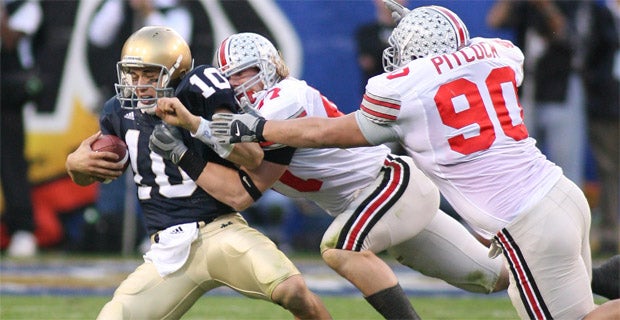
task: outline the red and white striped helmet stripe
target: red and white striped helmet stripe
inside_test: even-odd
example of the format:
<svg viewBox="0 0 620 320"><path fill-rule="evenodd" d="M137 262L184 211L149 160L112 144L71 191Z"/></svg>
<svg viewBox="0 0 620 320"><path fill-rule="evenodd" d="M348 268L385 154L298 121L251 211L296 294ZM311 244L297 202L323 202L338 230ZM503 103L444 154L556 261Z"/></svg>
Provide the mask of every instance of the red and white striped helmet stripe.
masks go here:
<svg viewBox="0 0 620 320"><path fill-rule="evenodd" d="M222 41L218 50L217 59L218 67L221 68L227 65L228 64L228 60L227 58L229 50L230 37L229 37Z"/></svg>
<svg viewBox="0 0 620 320"><path fill-rule="evenodd" d="M466 45L469 38L468 30L465 25L462 21L456 14L449 10L443 7L437 6L431 6L429 7L437 11L446 17L454 29L456 34L458 35L458 48L461 48Z"/></svg>

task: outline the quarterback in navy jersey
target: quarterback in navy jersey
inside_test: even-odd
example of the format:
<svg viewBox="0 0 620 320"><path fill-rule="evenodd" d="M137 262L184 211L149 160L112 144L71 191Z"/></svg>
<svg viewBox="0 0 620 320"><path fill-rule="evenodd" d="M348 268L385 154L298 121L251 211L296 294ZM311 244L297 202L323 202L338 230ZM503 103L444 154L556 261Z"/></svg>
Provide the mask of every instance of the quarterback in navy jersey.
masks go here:
<svg viewBox="0 0 620 320"><path fill-rule="evenodd" d="M154 114L137 109L122 108L120 101L115 96L105 103L100 120L101 134L112 134L123 138L129 147L135 183L137 184L139 200L144 213L148 233L152 234L173 225L194 221L211 221L217 216L230 213L233 209L214 198L196 185L190 177L179 169L177 165L152 154L147 146L154 127L162 123L161 119ZM207 98L188 82L190 77L186 77L177 89L185 88L182 99L191 102L198 109L193 111L211 119L214 107L227 108L232 112L236 112L233 91L229 89L219 89ZM211 148L190 136L189 132L180 129L184 142L203 159L236 169L232 163L219 157ZM199 66L196 71L206 71L210 66ZM176 201L180 199L187 200L182 202ZM124 104L131 103L124 100ZM174 216L168 213L175 212ZM198 76L200 72L193 73Z"/></svg>
<svg viewBox="0 0 620 320"><path fill-rule="evenodd" d="M118 178L126 168L114 152L94 151L90 146L103 134L114 135L123 139L127 145L137 191L151 241L151 248L144 254L144 262L119 285L110 301L103 306L97 319L180 319L198 299L213 288L225 285L246 296L272 302L290 311L296 319L331 319L330 315L321 300L309 290L298 269L270 239L249 225L239 213L223 203L238 196L231 192L232 187L249 192L253 190L250 177L224 158L234 159L239 165L249 168L264 157L261 147L254 143L239 145L211 145L204 134L194 139L191 132L174 128L168 130L156 113L158 98L173 96L178 86L180 99L193 106L193 111L210 120L215 112L237 112L233 92L227 80L214 67L202 66L194 69L189 47L183 38L170 28L158 26L141 28L129 37L123 47L120 60L117 64L118 82L115 86L116 96L105 103L100 119L100 131L82 141L79 147L67 157L66 168L73 181L81 185ZM193 182L203 171L210 179L201 189ZM171 145L172 137L186 142L182 150ZM164 158L151 150L178 155ZM248 189L238 188L245 183L249 183ZM257 160L238 161L237 157Z"/></svg>

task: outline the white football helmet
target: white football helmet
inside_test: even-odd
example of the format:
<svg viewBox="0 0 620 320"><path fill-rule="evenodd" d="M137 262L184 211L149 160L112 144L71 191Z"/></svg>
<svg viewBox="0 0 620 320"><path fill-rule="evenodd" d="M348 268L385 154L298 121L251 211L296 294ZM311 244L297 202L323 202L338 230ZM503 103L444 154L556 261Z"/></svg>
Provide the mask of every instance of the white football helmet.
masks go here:
<svg viewBox="0 0 620 320"><path fill-rule="evenodd" d="M433 56L454 52L466 46L469 42L469 33L466 26L456 14L446 8L438 6L424 6L412 10L403 17L388 39L390 46L383 51L383 67L386 72L390 72L418 58Z"/></svg>
<svg viewBox="0 0 620 320"><path fill-rule="evenodd" d="M261 93L273 87L282 77L278 71L280 67L285 65L273 44L267 38L255 33L239 33L231 36L222 41L215 55L214 59L215 63L225 77L230 78L231 76L249 68L257 68L259 71L254 77L234 89L236 98L244 110L246 106L255 107L257 100ZM261 92L254 92L251 88L262 81L263 89Z"/></svg>
<svg viewBox="0 0 620 320"><path fill-rule="evenodd" d="M136 109L147 109L155 107L158 97L174 96L174 90L172 86L177 84L181 78L193 68L193 62L190 49L184 38L171 28L160 26L148 26L140 29L131 35L126 41L122 49L121 58L117 65L117 72L118 82L115 86L116 96L123 108ZM146 68L152 67L160 70L157 82L153 84L137 85L131 75L132 68ZM156 97L138 98L137 89L151 88L155 89Z"/></svg>

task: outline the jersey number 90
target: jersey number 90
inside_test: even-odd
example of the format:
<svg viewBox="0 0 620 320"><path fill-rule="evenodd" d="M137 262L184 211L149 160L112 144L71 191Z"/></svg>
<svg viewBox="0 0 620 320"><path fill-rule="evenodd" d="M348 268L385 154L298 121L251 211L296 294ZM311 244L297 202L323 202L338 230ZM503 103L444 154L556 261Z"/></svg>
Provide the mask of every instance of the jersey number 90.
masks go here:
<svg viewBox="0 0 620 320"><path fill-rule="evenodd" d="M496 139L496 135L494 125L485 106L481 90L487 91L502 131L506 136L518 141L528 137L528 133L523 121L523 111L518 102L516 84L514 71L510 67L494 68L485 79L485 87L481 88L475 83L467 79L460 78L444 84L439 87L434 99L443 123L448 126L457 130L476 124L479 128L479 134L467 138L463 133L447 139L451 149L465 155L471 154L475 152L488 149ZM467 101L469 108L457 112L453 99L463 95ZM512 114L518 114L518 122L515 126L509 110L509 106L516 106L517 110ZM510 104L506 104L506 97L513 99Z"/></svg>

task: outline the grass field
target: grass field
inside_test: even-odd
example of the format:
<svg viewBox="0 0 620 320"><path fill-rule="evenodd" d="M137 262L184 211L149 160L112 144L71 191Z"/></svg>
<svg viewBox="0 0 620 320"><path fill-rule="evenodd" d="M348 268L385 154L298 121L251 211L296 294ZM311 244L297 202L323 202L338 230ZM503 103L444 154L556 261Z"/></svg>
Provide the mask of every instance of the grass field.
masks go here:
<svg viewBox="0 0 620 320"><path fill-rule="evenodd" d="M79 319L95 319L100 309L110 298L113 290L142 260L138 257L123 258L116 256L81 256L57 254L46 254L29 261L12 261L0 258L0 320ZM422 319L474 319L487 320L500 319L504 320L519 319L506 295L445 294L437 280L432 282L431 287L439 289L430 293L423 288L430 284L414 272L396 264L391 264L405 288L417 290L410 294L411 302ZM232 294L222 291L218 294L215 290L202 297L182 319L232 319L236 320L251 319L292 319L290 313L278 306L264 301L245 298L229 290ZM324 293L320 295L334 319L383 319L362 297L354 288L353 293L343 289L344 295ZM349 284L327 267L314 255L295 255L293 259L316 290L325 290L335 285ZM606 300L598 298L596 302L601 303ZM36 288L32 292L27 288Z"/></svg>
<svg viewBox="0 0 620 320"><path fill-rule="evenodd" d="M19 296L1 296L0 301L0 319L7 320L70 319L95 319L100 308L109 298L105 297ZM508 299L482 298L432 298L424 297L411 300L422 319L499 319L506 320L518 318ZM199 300L183 318L184 320L195 319L292 319L289 313L280 307L263 301L239 297L206 296ZM368 305L364 299L357 297L322 297L334 319L382 319L377 312Z"/></svg>

